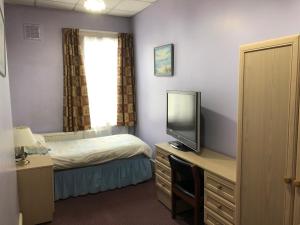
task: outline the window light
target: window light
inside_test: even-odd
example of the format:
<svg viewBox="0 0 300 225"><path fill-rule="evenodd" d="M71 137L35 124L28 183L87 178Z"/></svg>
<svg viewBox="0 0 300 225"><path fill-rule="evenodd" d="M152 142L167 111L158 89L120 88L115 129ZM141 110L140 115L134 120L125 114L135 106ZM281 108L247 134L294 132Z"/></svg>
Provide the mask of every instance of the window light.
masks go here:
<svg viewBox="0 0 300 225"><path fill-rule="evenodd" d="M117 37L108 37L84 36L84 61L87 85L89 100L91 123L92 128L99 128L107 126L113 126L117 124L117 79L118 57L118 41Z"/></svg>

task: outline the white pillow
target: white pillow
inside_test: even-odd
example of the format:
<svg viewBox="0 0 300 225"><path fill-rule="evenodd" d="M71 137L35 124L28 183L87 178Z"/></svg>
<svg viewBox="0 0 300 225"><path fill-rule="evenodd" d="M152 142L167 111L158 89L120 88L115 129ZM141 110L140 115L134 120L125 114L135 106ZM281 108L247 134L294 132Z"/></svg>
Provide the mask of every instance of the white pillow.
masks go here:
<svg viewBox="0 0 300 225"><path fill-rule="evenodd" d="M46 142L44 136L39 134L33 134L33 135L37 142L38 142L42 144L46 144Z"/></svg>
<svg viewBox="0 0 300 225"><path fill-rule="evenodd" d="M34 138L35 138L36 144L32 146L25 147L25 152L30 155L31 154L46 154L51 150L47 145L45 141L45 139L43 135L35 134L33 134Z"/></svg>

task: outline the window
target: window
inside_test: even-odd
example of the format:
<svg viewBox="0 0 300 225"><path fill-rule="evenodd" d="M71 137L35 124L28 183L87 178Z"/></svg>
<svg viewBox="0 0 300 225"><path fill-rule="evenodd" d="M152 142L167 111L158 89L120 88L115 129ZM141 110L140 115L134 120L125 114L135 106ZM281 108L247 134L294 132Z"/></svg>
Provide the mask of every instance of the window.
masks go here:
<svg viewBox="0 0 300 225"><path fill-rule="evenodd" d="M94 34L83 34L83 50L85 70L88 91L91 123L92 128L96 128L116 125L117 121L117 71L118 49L118 42L117 35L96 33Z"/></svg>

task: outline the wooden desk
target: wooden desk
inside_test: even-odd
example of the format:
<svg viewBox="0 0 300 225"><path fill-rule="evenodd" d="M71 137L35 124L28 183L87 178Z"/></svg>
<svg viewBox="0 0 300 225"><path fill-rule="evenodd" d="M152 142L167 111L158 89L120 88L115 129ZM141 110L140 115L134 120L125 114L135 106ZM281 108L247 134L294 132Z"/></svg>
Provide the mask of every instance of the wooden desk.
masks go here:
<svg viewBox="0 0 300 225"><path fill-rule="evenodd" d="M24 219L24 225L32 225L47 222L52 220L54 209L54 197L53 174L53 162L49 156L39 155L33 155L26 158L31 162L26 165L17 165L17 177L19 200L20 211L22 212Z"/></svg>
<svg viewBox="0 0 300 225"><path fill-rule="evenodd" d="M193 164L198 166L204 170L204 216L205 223L208 225L233 225L235 220L235 198L236 168L236 160L222 154L210 150L206 148L202 149L201 153L189 152L184 152L173 148L167 143L156 144L157 155L156 158L156 177L157 195L159 200L171 210L171 170L167 155L173 154Z"/></svg>

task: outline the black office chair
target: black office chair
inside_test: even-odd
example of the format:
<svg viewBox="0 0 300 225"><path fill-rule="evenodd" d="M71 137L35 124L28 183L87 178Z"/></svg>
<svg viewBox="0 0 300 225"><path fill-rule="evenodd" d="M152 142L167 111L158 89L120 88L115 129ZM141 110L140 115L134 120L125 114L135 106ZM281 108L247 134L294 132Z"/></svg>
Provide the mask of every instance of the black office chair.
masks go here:
<svg viewBox="0 0 300 225"><path fill-rule="evenodd" d="M204 209L203 204L204 195L203 178L203 172L200 168L185 161L173 155L169 155L169 159L171 167L172 181L172 218L175 219L177 214L176 210L177 200L180 199L192 206L194 210L194 224L196 225L203 224L203 213Z"/></svg>

